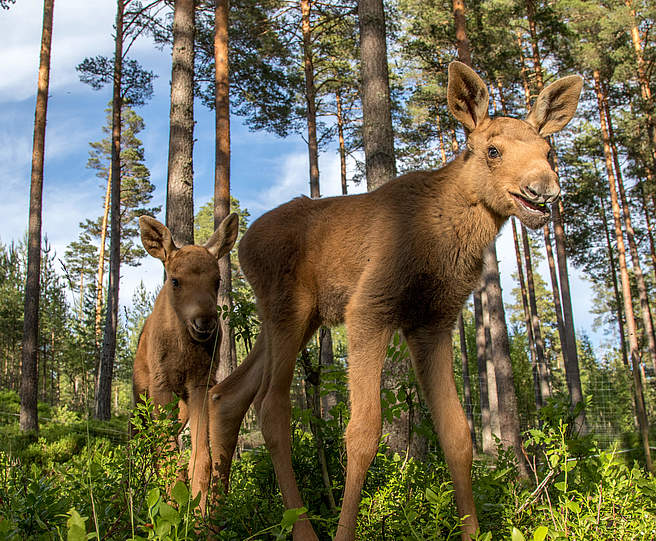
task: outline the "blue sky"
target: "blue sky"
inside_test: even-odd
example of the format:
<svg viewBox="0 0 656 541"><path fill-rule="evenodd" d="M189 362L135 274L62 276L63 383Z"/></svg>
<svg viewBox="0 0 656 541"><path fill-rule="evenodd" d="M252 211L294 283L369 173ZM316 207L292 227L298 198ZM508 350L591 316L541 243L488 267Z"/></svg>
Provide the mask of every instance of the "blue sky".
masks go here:
<svg viewBox="0 0 656 541"><path fill-rule="evenodd" d="M111 88L95 91L79 81L74 67L86 57L112 54L112 27L115 15L115 1L95 0L88 2L69 2L58 0L55 5L44 180L43 230L59 255L63 256L66 245L79 237L78 222L101 215L104 192L94 171L86 169L89 142L101 139L106 107L111 97ZM8 11L0 10L0 34L3 44L0 55L0 175L5 196L0 199L0 241L6 243L23 237L27 228L29 185L36 83L42 14L42 1L20 0ZM251 132L233 116L231 140L232 145L231 180L233 194L254 217L300 194L309 194L307 149L300 135L285 139L263 132ZM158 51L147 37L136 42L129 55L157 74L153 100L136 111L144 118L146 128L141 134L152 181L156 187L154 204L165 204L169 106L170 51ZM196 210L208 201L213 193L214 125L213 113L197 102L195 108L196 118L194 160ZM134 289L141 279L152 290L161 279L161 263L148 257L140 267L123 269L120 289L122 303L129 303ZM575 271L572 282L576 327L586 331L596 344L603 341L602 334L592 332L591 293L589 285ZM330 148L320 156L321 195L335 195L341 193L337 149ZM502 283L506 298L514 286L510 274L516 270L511 229L506 225L498 241ZM544 264L539 272L548 280L548 271ZM361 191L365 188L350 186L350 192Z"/></svg>

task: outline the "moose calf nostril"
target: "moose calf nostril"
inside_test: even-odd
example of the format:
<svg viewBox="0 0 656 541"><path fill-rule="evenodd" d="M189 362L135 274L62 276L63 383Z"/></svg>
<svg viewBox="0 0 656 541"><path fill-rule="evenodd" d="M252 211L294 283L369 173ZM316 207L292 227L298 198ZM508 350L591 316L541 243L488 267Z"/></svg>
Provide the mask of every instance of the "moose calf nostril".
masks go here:
<svg viewBox="0 0 656 541"><path fill-rule="evenodd" d="M205 332L214 330L216 326L216 318L207 318L201 317L203 318L195 318L193 322L195 327L199 330Z"/></svg>

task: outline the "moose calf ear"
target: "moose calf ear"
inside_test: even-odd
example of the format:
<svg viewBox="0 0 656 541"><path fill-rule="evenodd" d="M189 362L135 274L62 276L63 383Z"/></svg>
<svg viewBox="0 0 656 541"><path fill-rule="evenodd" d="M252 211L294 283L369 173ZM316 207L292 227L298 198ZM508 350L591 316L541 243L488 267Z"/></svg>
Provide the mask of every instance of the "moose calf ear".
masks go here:
<svg viewBox="0 0 656 541"><path fill-rule="evenodd" d="M537 99L535 104L527 116L526 121L538 130L539 134L545 137L563 129L575 114L583 84L583 79L577 74L559 79L542 90Z"/></svg>
<svg viewBox="0 0 656 541"><path fill-rule="evenodd" d="M232 213L224 219L205 245L205 248L219 260L230 251L234 244L238 235L239 223L239 218L236 213Z"/></svg>
<svg viewBox="0 0 656 541"><path fill-rule="evenodd" d="M142 243L147 252L152 256L164 262L177 250L174 243L170 232L168 228L157 220L149 216L143 215L139 219Z"/></svg>
<svg viewBox="0 0 656 541"><path fill-rule="evenodd" d="M479 76L467 65L457 61L449 63L448 74L448 82L447 99L450 111L457 120L463 124L465 128L471 132L488 116L489 95L485 84Z"/></svg>

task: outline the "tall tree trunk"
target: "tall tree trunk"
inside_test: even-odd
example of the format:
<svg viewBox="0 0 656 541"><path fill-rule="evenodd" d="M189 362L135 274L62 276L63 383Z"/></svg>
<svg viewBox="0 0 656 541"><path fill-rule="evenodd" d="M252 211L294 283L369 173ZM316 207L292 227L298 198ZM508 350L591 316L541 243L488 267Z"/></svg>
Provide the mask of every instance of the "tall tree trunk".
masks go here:
<svg viewBox="0 0 656 541"><path fill-rule="evenodd" d="M517 267L517 271L519 279L523 310L529 347L532 369L534 391L536 407L541 408L543 404L540 382L538 358L534 333L534 324L531 309L529 308L527 288L524 274L521 251L519 245L518 236L514 217L511 221L516 257Z"/></svg>
<svg viewBox="0 0 656 541"><path fill-rule="evenodd" d="M41 44L33 139L28 238L27 278L25 288L24 316L21 363L20 410L19 422L22 432L38 432L38 412L37 407L38 385L38 349L41 243L44 153L52 35L54 0L44 0Z"/></svg>
<svg viewBox="0 0 656 541"><path fill-rule="evenodd" d="M565 247L565 237L561 211L562 201L553 205L553 213L554 233L560 285L560 304L562 311L562 327L559 328L569 394L572 404L575 405L583 401L578 360L577 348L574 324ZM535 15L535 8L533 0L526 0L526 5L533 56L533 64L538 92L542 91L544 84ZM582 409L577 417L575 430L586 432L585 413ZM552 278L552 286L554 286L554 297L556 297L556 282ZM545 226L545 242L547 244L548 226ZM549 238L549 249L551 247Z"/></svg>
<svg viewBox="0 0 656 541"><path fill-rule="evenodd" d="M646 413L640 367L640 357L635 320L632 303L632 296L626 259L625 247L622 229L617 191L607 127L604 113L603 96L599 72L594 70L593 75L595 83L605 157L611 197L611 201L619 259L620 273L626 322L629 344L634 386L636 412L648 470L653 472L648 435L648 421Z"/></svg>
<svg viewBox="0 0 656 541"><path fill-rule="evenodd" d="M95 328L95 336L96 348L99 349L101 337L102 306L103 302L103 289L105 262L105 256L106 236L111 197L112 173L111 168L108 175L101 232L101 237L99 251L98 266L96 288L96 305Z"/></svg>
<svg viewBox="0 0 656 541"><path fill-rule="evenodd" d="M553 205L555 243L561 292L564 327L564 334L566 338L566 352L565 361L566 377L571 401L573 406L583 402L583 397L579 367L570 290L568 270L565 247L565 236L561 211L563 201L559 201ZM585 415L585 411L581 410L575 421L575 430L583 433L587 431Z"/></svg>
<svg viewBox="0 0 656 541"><path fill-rule="evenodd" d="M522 477L528 477L528 469L522 449L518 411L509 348L508 336L499 275L497 256L494 242L484 251L484 267L483 274L485 282L485 288L488 301L493 362L495 367L497 389L499 396L499 416L501 432L501 440L504 447L513 449L517 460L518 470Z"/></svg>
<svg viewBox="0 0 656 541"><path fill-rule="evenodd" d="M527 285L532 326L533 333L535 340L539 381L539 387L541 399L542 406L551 395L549 377L549 369L547 365L544 353L544 345L542 337L536 299L533 269L529 243L528 232L522 223L521 231L525 262L527 271Z"/></svg>
<svg viewBox="0 0 656 541"><path fill-rule="evenodd" d="M324 492L327 504L331 512L335 513L337 509L333 493L328 469L322 430L319 424L322 418L321 413L320 382L321 384L321 355L318 356L318 366L314 367L307 349L305 347L301 353L301 362L304 369L306 383L305 387L306 401L306 406L313 413L310 417L310 428L315 440L315 444L324 487ZM321 338L327 329L322 328L320 334L320 343L322 342Z"/></svg>
<svg viewBox="0 0 656 541"><path fill-rule="evenodd" d="M472 65L470 44L467 36L464 0L453 0L453 10L455 26L455 33L458 56L459 60L471 67Z"/></svg>
<svg viewBox="0 0 656 541"><path fill-rule="evenodd" d="M479 396L481 416L481 429L482 449L484 453L489 453L494 451L494 442L492 436L492 432L490 411L488 389L487 364L485 327L483 323L482 288L474 291L473 295L476 336L476 344L477 362L479 378Z"/></svg>
<svg viewBox="0 0 656 541"><path fill-rule="evenodd" d="M363 113L363 138L367 184L368 192L396 177L396 169L394 153L394 136L391 117L391 105L387 59L385 18L382 0L359 0L358 11L360 34L361 72L362 83L361 90L361 97Z"/></svg>
<svg viewBox="0 0 656 541"><path fill-rule="evenodd" d="M336 92L337 121L339 146L340 166L340 171L342 195L347 195L348 190L347 187L346 158L346 154L344 132L344 121L342 107L341 94L338 89Z"/></svg>
<svg viewBox="0 0 656 541"><path fill-rule="evenodd" d="M230 94L229 73L229 0L217 0L215 8L215 27L214 46L215 68L215 173L214 196L214 229L218 228L221 222L230 212L230 109L229 98ZM226 378L236 367L236 350L234 330L230 325L230 316L232 305L232 282L230 253L219 260L219 269L221 278L217 301L220 309L227 306L228 314L223 313L219 319L219 323L222 334L219 354L217 376L218 382Z"/></svg>
<svg viewBox="0 0 656 541"><path fill-rule="evenodd" d="M622 301L617 282L617 273L615 263L615 257L611 242L606 212L604 202L602 197L600 197L600 207L606 242L611 273L611 278L616 306L617 313L616 314L620 339L620 345L623 363L625 367L628 367L628 362L626 342L622 312Z"/></svg>
<svg viewBox="0 0 656 541"><path fill-rule="evenodd" d="M483 282L481 291L482 313L482 322L485 341L485 358L487 378L488 396L488 401L490 413L490 422L492 434L501 438L501 429L499 413L499 392L496 380L496 372L493 355L492 346L492 340L490 326L490 310L488 300L487 291Z"/></svg>
<svg viewBox="0 0 656 541"><path fill-rule="evenodd" d="M166 211L166 223L170 230L174 241L177 246L192 244L194 239L193 184L193 135L194 125L193 102L194 62L195 0L175 0L174 5L170 121Z"/></svg>
<svg viewBox="0 0 656 541"><path fill-rule="evenodd" d="M316 109L316 91L314 81L314 73L312 53L312 41L310 15L311 7L311 0L301 0L303 45L304 63L306 110L306 114L308 137L310 191L312 199L321 197L320 193L318 159L318 153Z"/></svg>
<svg viewBox="0 0 656 541"><path fill-rule="evenodd" d="M632 18L632 22L630 32L636 58L638 78L641 90L641 97L646 103L647 128L651 145L651 153L652 163L650 167L652 174L656 174L656 122L652 113L653 109L653 102L649 78L647 73L648 69L644 59L642 42L636 18L636 12L632 5L632 0L625 0L625 4L630 10Z"/></svg>
<svg viewBox="0 0 656 541"><path fill-rule="evenodd" d="M301 0L301 5L304 65L306 108L306 116L308 135L309 169L310 179L310 192L313 199L321 198L318 161L318 149L316 107L316 92L314 80L314 74L312 44L311 8L311 0ZM330 365L334 364L331 329L322 326L319 332L319 341L320 349L317 367L310 370L311 362L305 349L306 378L311 385L306 385L306 390L312 388L311 407L313 415L309 424L316 443L318 459L322 474L322 479L329 509L334 512L336 508L325 453L321 426L319 424L322 417L321 411L320 384L323 364Z"/></svg>
<svg viewBox="0 0 656 541"><path fill-rule="evenodd" d="M100 420L109 420L111 416L111 391L118 325L118 313L120 264L121 225L120 221L121 169L120 157L121 145L121 115L122 111L121 88L123 44L123 28L124 0L117 0L117 6L112 109L111 190L111 217L110 250L109 281L102 349L95 389L95 417Z"/></svg>
<svg viewBox="0 0 656 541"><path fill-rule="evenodd" d="M465 411L472 441L475 448L477 447L474 424L472 403L471 394L471 388L469 370L469 359L466 340L463 312L461 311L458 320L458 328L459 332L463 380L463 390L465 407Z"/></svg>
<svg viewBox="0 0 656 541"><path fill-rule="evenodd" d="M646 285L641 265L631 218L630 210L626 195L621 168L619 162L618 154L615 142L613 126L606 95L602 87L604 112L606 119L610 149L613 161L619 193L620 201L634 274L637 286L644 331L653 367L656 371L656 338L648 298Z"/></svg>
<svg viewBox="0 0 656 541"><path fill-rule="evenodd" d="M655 211L649 209L649 207L645 193L645 182L641 180L639 188L643 212L650 246L650 252L652 264L652 272L656 281L656 245L654 240L652 219L650 218L650 214L654 213ZM647 181L648 185L654 185L654 179L648 171L647 176Z"/></svg>

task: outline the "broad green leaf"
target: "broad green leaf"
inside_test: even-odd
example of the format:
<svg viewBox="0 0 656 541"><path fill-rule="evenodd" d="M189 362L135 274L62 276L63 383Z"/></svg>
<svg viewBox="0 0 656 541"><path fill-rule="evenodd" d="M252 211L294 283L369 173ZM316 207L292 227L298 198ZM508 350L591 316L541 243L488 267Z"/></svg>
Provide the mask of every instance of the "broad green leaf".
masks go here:
<svg viewBox="0 0 656 541"><path fill-rule="evenodd" d="M284 512L280 525L285 529L290 529L299 518L303 514L307 512L307 510L304 506L300 508L288 509Z"/></svg>
<svg viewBox="0 0 656 541"><path fill-rule="evenodd" d="M511 537L512 541L525 541L525 538L523 534L517 528L513 527Z"/></svg>
<svg viewBox="0 0 656 541"><path fill-rule="evenodd" d="M548 532L548 528L545 526L539 526L534 532L533 537L533 541L544 541Z"/></svg>
<svg viewBox="0 0 656 541"><path fill-rule="evenodd" d="M158 501L160 496L160 492L158 488L152 488L148 493L146 498L146 502L149 508L153 508L156 504Z"/></svg>
<svg viewBox="0 0 656 541"><path fill-rule="evenodd" d="M178 505L183 506L188 502L189 496L189 492L185 483L181 481L177 481L172 490L171 493L172 496Z"/></svg>
<svg viewBox="0 0 656 541"><path fill-rule="evenodd" d="M165 502L161 502L159 509L160 516L164 519L174 523L178 520L178 511L171 506Z"/></svg>

